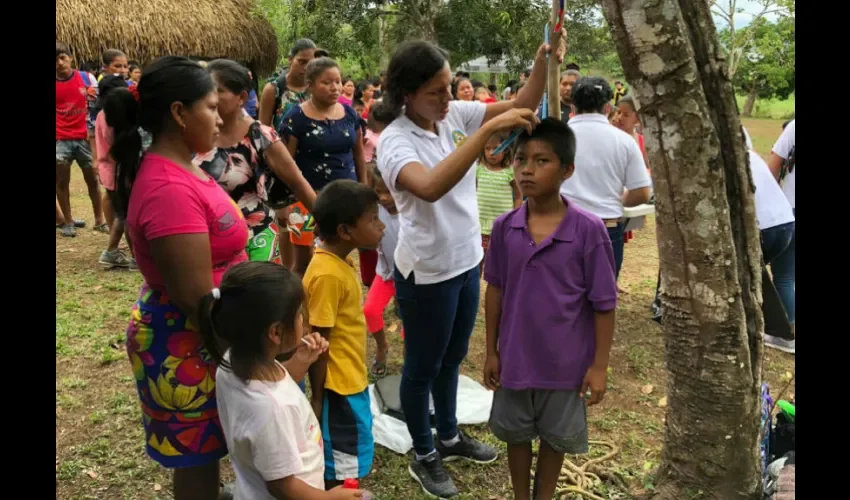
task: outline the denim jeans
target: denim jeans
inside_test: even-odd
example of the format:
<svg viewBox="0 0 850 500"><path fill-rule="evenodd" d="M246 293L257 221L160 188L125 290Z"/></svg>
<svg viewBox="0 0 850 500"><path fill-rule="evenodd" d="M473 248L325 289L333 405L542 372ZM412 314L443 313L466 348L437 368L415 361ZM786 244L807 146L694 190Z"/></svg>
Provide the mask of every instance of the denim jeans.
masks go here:
<svg viewBox="0 0 850 500"><path fill-rule="evenodd" d="M608 233L612 244L616 268L616 276L618 279L624 257L624 249L625 239L624 222L619 222L616 227L611 227L607 228Z"/></svg>
<svg viewBox="0 0 850 500"><path fill-rule="evenodd" d="M475 267L456 277L436 284L415 284L415 275L404 278L396 267L394 274L397 301L404 328L405 355L400 388L401 404L416 453L423 456L435 449L430 425L429 392L433 397L439 439L448 440L457 436L457 421L456 414L459 367L467 353L469 340L474 327L479 305L480 279L479 266Z"/></svg>
<svg viewBox="0 0 850 500"><path fill-rule="evenodd" d="M795 324L795 247L796 237L795 222L794 222L762 230L762 250L765 262L770 267L775 287L791 324Z"/></svg>

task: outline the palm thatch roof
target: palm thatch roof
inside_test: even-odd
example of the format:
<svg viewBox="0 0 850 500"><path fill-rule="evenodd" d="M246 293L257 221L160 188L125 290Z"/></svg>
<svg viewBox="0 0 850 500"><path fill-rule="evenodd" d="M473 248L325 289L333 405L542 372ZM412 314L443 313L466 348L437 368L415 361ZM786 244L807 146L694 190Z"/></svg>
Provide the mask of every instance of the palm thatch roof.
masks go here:
<svg viewBox="0 0 850 500"><path fill-rule="evenodd" d="M125 52L129 59L145 64L163 55L181 55L200 59L229 58L247 65L256 73L263 75L272 73L278 61L278 46L274 30L267 20L255 12L253 0L56 0L56 39L69 45L78 62L100 62L103 50L114 47Z"/></svg>

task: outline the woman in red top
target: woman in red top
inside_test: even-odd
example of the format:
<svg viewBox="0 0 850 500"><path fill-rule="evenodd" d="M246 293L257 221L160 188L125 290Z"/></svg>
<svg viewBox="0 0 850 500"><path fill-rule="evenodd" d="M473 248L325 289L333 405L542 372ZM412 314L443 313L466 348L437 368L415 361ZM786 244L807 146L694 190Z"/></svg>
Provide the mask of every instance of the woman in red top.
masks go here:
<svg viewBox="0 0 850 500"><path fill-rule="evenodd" d="M150 457L165 467L174 469L174 499L213 499L219 496L219 460L228 453L217 412L215 393L215 368L196 329L199 300L217 286L228 267L246 260L247 226L240 210L218 183L192 162L192 154L213 149L222 123L217 111L218 95L211 76L197 63L182 57L166 56L149 65L136 88L139 102L129 90L117 89L106 98L106 119L113 129L114 139L111 153L116 165L117 211L126 214L126 225L133 242L137 263L145 280L127 330L127 348L136 382L144 418L146 449ZM153 142L143 157L139 127L153 134Z"/></svg>

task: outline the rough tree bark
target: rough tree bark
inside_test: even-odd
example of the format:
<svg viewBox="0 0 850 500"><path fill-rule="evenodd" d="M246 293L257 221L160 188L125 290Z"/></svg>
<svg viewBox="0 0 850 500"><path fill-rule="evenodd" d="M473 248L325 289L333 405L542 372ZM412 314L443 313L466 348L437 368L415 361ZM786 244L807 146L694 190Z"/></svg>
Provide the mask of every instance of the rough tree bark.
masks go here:
<svg viewBox="0 0 850 500"><path fill-rule="evenodd" d="M752 181L733 90L706 0L603 0L604 14L613 31L618 52L640 110L656 194L657 234L662 281L662 302L664 310L664 332L669 391L664 447L653 497L659 499L761 500L759 445L759 404L762 360L761 261L759 234L754 213Z"/></svg>

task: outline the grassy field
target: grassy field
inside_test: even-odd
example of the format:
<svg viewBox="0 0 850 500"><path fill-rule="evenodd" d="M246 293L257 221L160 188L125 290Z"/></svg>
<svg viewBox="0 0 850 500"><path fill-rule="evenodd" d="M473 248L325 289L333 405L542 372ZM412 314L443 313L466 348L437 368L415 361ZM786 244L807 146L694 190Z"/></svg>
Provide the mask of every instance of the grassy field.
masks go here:
<svg viewBox="0 0 850 500"><path fill-rule="evenodd" d="M170 474L145 456L143 431L133 375L125 352L125 327L142 279L138 273L101 270L96 261L106 242L106 236L86 228L74 239L56 238L56 459L57 499L172 499ZM622 451L607 464L626 478L630 491L611 488L600 492L608 499L626 498L653 487L653 473L658 463L664 430L664 410L659 403L667 393L661 327L650 320L649 308L656 284L657 262L654 227L652 219L627 246L621 278L622 294L618 313L608 395L603 403L589 410L590 439L612 441ZM447 465L465 500L510 498L510 484L505 454L491 466ZM414 500L425 498L406 472L408 458L379 447L372 476L364 483L381 498ZM790 372L794 372L794 356L766 350L765 378L777 392ZM476 380L480 379L484 351L483 307L462 372ZM760 153L766 154L781 130L781 120L745 120ZM75 217L92 218L84 184L78 171L73 174L72 192ZM390 372L399 372L402 347L400 339L392 335ZM483 425L467 429L471 434L501 447ZM224 477L232 479L232 469L225 460ZM591 447L591 456L605 451Z"/></svg>

